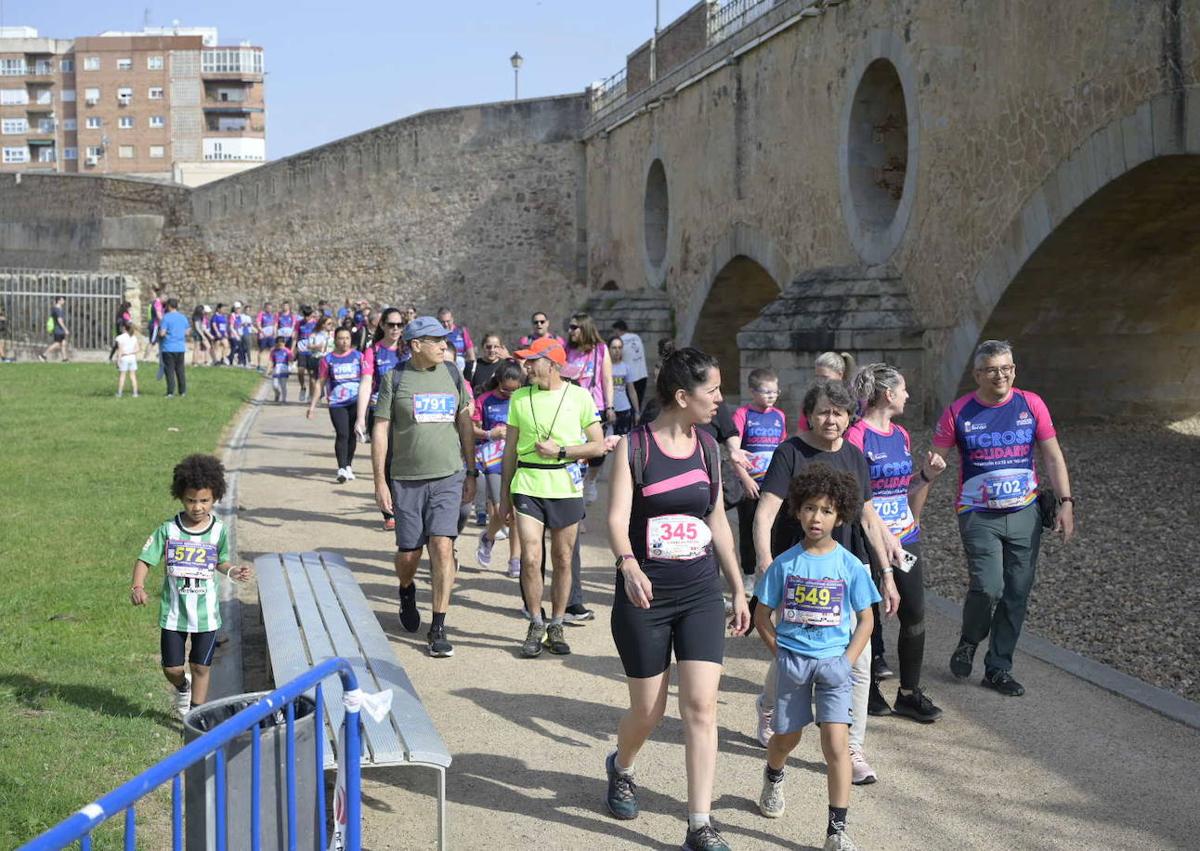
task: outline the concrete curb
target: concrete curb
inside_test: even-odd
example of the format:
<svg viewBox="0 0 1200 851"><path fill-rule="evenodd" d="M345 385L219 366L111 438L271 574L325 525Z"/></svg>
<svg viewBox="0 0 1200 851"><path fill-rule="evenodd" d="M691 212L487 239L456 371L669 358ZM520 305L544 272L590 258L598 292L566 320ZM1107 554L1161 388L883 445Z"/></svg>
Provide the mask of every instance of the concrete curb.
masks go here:
<svg viewBox="0 0 1200 851"><path fill-rule="evenodd" d="M1200 704L1145 682L1070 650L1065 649L1025 629L1022 633L1017 650L1107 691L1130 700L1167 718L1200 731ZM941 614L955 620L961 619L962 608L961 604L927 592L927 604Z"/></svg>

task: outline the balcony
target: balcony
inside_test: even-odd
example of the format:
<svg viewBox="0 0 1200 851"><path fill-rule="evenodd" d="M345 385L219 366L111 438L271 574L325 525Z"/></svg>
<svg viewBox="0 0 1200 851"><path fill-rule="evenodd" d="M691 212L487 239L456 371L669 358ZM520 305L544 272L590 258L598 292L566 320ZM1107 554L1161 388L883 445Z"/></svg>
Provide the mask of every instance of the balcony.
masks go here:
<svg viewBox="0 0 1200 851"><path fill-rule="evenodd" d="M242 115L258 113L260 114L266 112L263 106L253 106L229 102L219 102L219 104L204 104L201 108L206 115Z"/></svg>
<svg viewBox="0 0 1200 851"><path fill-rule="evenodd" d="M215 48L202 51L201 73L202 77L240 78L258 80L264 75L263 53L261 48Z"/></svg>
<svg viewBox="0 0 1200 851"><path fill-rule="evenodd" d="M27 66L27 71L26 76L37 77L46 77L53 76L55 72L53 63L38 62Z"/></svg>
<svg viewBox="0 0 1200 851"><path fill-rule="evenodd" d="M228 126L222 127L215 125L207 125L204 131L204 136L223 137L261 137L265 132L265 125L256 123L250 123L242 127L232 127Z"/></svg>

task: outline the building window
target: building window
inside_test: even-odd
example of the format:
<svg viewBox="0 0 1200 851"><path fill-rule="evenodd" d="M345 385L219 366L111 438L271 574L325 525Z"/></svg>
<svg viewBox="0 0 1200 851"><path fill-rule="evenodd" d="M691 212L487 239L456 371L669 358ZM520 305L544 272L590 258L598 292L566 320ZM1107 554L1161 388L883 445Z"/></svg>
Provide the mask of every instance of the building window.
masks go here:
<svg viewBox="0 0 1200 851"><path fill-rule="evenodd" d="M149 148L149 158L165 158L165 146L157 145L151 145Z"/></svg>
<svg viewBox="0 0 1200 851"><path fill-rule="evenodd" d="M126 145L122 145L118 147L118 158L134 158L134 146Z"/></svg>
<svg viewBox="0 0 1200 851"><path fill-rule="evenodd" d="M8 58L6 59L0 59L0 76L24 76L27 72L27 66L24 58Z"/></svg>
<svg viewBox="0 0 1200 851"><path fill-rule="evenodd" d="M53 103L53 92L49 88L45 89L40 89L35 91L35 102L40 105L48 105Z"/></svg>
<svg viewBox="0 0 1200 851"><path fill-rule="evenodd" d="M55 150L52 146L41 146L38 150L38 162L43 163L52 163L56 161Z"/></svg>
<svg viewBox="0 0 1200 851"><path fill-rule="evenodd" d="M102 126L102 118L95 116L88 116L85 121L85 125L86 129L100 129Z"/></svg>
<svg viewBox="0 0 1200 851"><path fill-rule="evenodd" d="M117 63L117 71L131 71L133 66L132 58L118 58Z"/></svg>
<svg viewBox="0 0 1200 851"><path fill-rule="evenodd" d="M0 89L0 106L7 105L25 105L29 102L27 89Z"/></svg>
<svg viewBox="0 0 1200 851"><path fill-rule="evenodd" d="M100 57L95 56L84 57L83 64L83 71L96 71L100 70Z"/></svg>
<svg viewBox="0 0 1200 851"><path fill-rule="evenodd" d="M74 73L74 59L64 59L60 61L60 70L65 73Z"/></svg>
<svg viewBox="0 0 1200 851"><path fill-rule="evenodd" d="M63 89L61 93L61 99L64 103L69 102L76 102L76 91L73 89Z"/></svg>
<svg viewBox="0 0 1200 851"><path fill-rule="evenodd" d="M3 162L7 164L18 163L25 163L29 161L29 152L27 147L4 147L2 156Z"/></svg>
<svg viewBox="0 0 1200 851"><path fill-rule="evenodd" d="M243 117L219 117L218 122L217 131L246 131L249 129L247 119Z"/></svg>
<svg viewBox="0 0 1200 851"><path fill-rule="evenodd" d="M52 118L40 118L37 125L38 133L43 135L53 133L55 128L55 120Z"/></svg>
<svg viewBox="0 0 1200 851"><path fill-rule="evenodd" d="M263 52L259 49L247 48L221 49L203 50L201 73L246 73L263 74Z"/></svg>
<svg viewBox="0 0 1200 851"><path fill-rule="evenodd" d="M162 116L149 116L149 126L152 128L165 128L165 118Z"/></svg>
<svg viewBox="0 0 1200 851"><path fill-rule="evenodd" d="M24 134L28 132L28 121L24 118L7 118L0 121L0 134L8 135Z"/></svg>
<svg viewBox="0 0 1200 851"><path fill-rule="evenodd" d="M103 148L100 146L88 146L86 149L86 155L89 157L98 157L102 156L103 152Z"/></svg>
<svg viewBox="0 0 1200 851"><path fill-rule="evenodd" d="M98 88L85 88L85 100L90 104L98 103L101 95L101 89L97 87Z"/></svg>
<svg viewBox="0 0 1200 851"><path fill-rule="evenodd" d="M164 89L161 87L151 87L148 91L148 95L149 99L156 100L154 99L160 100L164 98Z"/></svg>
<svg viewBox="0 0 1200 851"><path fill-rule="evenodd" d="M164 66L164 57L160 55L158 56L147 56L147 69L152 71L157 70L163 70Z"/></svg>
<svg viewBox="0 0 1200 851"><path fill-rule="evenodd" d="M77 147L63 147L63 160L77 160L78 156L78 151Z"/></svg>
<svg viewBox="0 0 1200 851"><path fill-rule="evenodd" d="M134 118L131 116L121 116L118 120L118 127L121 129L133 129L134 125Z"/></svg>
<svg viewBox="0 0 1200 851"><path fill-rule="evenodd" d="M77 131L77 118L65 118L63 121L63 127L64 131Z"/></svg>

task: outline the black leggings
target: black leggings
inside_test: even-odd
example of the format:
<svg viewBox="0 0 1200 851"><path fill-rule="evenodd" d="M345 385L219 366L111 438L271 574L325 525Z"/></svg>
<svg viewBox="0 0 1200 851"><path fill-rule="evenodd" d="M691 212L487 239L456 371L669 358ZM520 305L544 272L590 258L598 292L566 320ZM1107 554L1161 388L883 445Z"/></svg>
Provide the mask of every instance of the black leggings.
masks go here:
<svg viewBox="0 0 1200 851"><path fill-rule="evenodd" d="M335 452L337 464L339 469L350 466L353 462L357 441L353 427L356 416L356 408L353 404L345 406L329 408L330 418L335 430Z"/></svg>
<svg viewBox="0 0 1200 851"><path fill-rule="evenodd" d="M753 519L759 500L745 497L736 504L739 533L739 556L743 573L748 576L756 573L756 558L753 537Z"/></svg>
<svg viewBox="0 0 1200 851"><path fill-rule="evenodd" d="M391 430L389 426L387 430L385 439L387 442L384 465L384 476L388 489L388 493L394 493L393 481L391 473L392 463ZM374 433L375 413L375 409L369 409L368 413L367 428L367 434L373 437ZM385 512L381 512L385 520L394 517L391 513Z"/></svg>
<svg viewBox="0 0 1200 851"><path fill-rule="evenodd" d="M906 550L917 557L917 561L908 573L896 569L893 575L900 597L898 616L900 626L897 647L900 677L900 687L907 690L919 687L925 646L925 597L923 579L923 561L920 542L905 544ZM875 627L872 637L872 651L875 656L883 652L882 621L878 605L875 605ZM876 645L876 635L880 636Z"/></svg>

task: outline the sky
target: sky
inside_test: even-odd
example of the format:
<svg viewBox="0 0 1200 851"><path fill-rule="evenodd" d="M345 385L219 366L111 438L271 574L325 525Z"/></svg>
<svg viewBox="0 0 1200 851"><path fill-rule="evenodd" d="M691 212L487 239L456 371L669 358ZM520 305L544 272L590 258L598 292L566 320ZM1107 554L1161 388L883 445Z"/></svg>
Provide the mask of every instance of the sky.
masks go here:
<svg viewBox="0 0 1200 851"><path fill-rule="evenodd" d="M477 0L320 3L273 0L211 0L206 3L115 0L0 0L0 24L7 26L33 26L42 37L71 38L113 30L140 30L148 19L150 25L216 26L223 45L247 41L265 48L268 159L276 159L428 109L512 99L514 77L509 58L517 50L525 59L519 75L521 98L578 92L624 67L625 56L652 35L656 0ZM694 4L694 0L659 0L664 27Z"/></svg>

